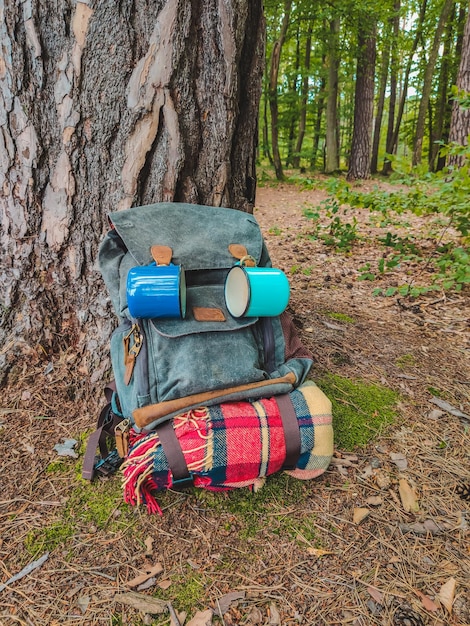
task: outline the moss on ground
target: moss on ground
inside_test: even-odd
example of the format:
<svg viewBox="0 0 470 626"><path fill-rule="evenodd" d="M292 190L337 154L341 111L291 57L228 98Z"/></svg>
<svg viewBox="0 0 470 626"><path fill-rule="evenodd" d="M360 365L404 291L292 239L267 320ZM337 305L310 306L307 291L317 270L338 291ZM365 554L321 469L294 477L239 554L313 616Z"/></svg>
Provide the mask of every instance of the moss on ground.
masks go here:
<svg viewBox="0 0 470 626"><path fill-rule="evenodd" d="M399 396L395 391L383 386L359 380L353 380L330 373L315 381L332 402L333 408L333 420L335 443L336 448L350 451L366 445L386 427L393 423L396 416L396 406Z"/></svg>
<svg viewBox="0 0 470 626"><path fill-rule="evenodd" d="M325 315L332 319L342 322L350 324L355 324L356 320L353 318L345 314L337 312L336 312L329 311L325 313Z"/></svg>
<svg viewBox="0 0 470 626"><path fill-rule="evenodd" d="M46 551L50 551L64 544L73 536L79 532L83 525L95 527L99 529L117 530L126 525L125 516L120 516L118 520L113 517L114 511L119 507L121 513L129 508L122 501L122 491L118 477L113 477L113 479L93 482L80 481L70 494L62 510L60 519L51 521L49 525L31 530L25 538L25 547L32 556L36 556ZM56 469L57 474L63 475L64 469L60 464Z"/></svg>

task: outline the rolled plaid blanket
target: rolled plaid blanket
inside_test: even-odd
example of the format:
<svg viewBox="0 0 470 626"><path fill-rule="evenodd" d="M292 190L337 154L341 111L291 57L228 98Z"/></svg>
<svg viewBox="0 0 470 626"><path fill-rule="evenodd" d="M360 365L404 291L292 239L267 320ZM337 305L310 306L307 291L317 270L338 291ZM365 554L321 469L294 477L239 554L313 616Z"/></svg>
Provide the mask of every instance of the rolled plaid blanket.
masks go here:
<svg viewBox="0 0 470 626"><path fill-rule="evenodd" d="M194 486L216 491L232 489L245 486L252 487L258 480L281 470L286 457L285 435L279 407L274 397L251 402L233 402L189 411L173 418L173 426L189 471L192 475ZM313 382L308 381L289 394L297 417L300 434L300 454L294 470L285 470L296 479L311 479L319 476L328 468L333 452L333 436L331 402ZM131 430L129 454L122 466L124 500L131 505L145 504L149 513L162 512L152 492L172 487L172 476L167 459L161 446L157 432L139 433Z"/></svg>

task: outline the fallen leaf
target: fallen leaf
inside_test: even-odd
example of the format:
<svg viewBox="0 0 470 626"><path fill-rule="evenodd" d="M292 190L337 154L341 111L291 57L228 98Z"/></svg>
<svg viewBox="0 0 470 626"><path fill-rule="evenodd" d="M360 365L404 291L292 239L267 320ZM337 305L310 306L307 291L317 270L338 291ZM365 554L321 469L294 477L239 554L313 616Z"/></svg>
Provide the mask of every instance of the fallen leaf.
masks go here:
<svg viewBox="0 0 470 626"><path fill-rule="evenodd" d="M156 584L156 578L154 577L150 577L144 582L136 587L137 591L143 591L148 589Z"/></svg>
<svg viewBox="0 0 470 626"><path fill-rule="evenodd" d="M268 622L270 626L281 626L280 614L279 613L274 603L271 603L269 609L270 616L269 618L269 622Z"/></svg>
<svg viewBox="0 0 470 626"><path fill-rule="evenodd" d="M78 444L77 440L71 439L65 439L63 444L56 444L53 449L57 452L59 456L68 456L74 458L78 458L78 454L75 452L74 447Z"/></svg>
<svg viewBox="0 0 470 626"><path fill-rule="evenodd" d="M398 468L398 469L403 470L407 469L407 460L405 455L401 453L395 453L391 452L390 455L391 460L393 461Z"/></svg>
<svg viewBox="0 0 470 626"><path fill-rule="evenodd" d="M160 581L157 586L163 590L164 590L168 589L171 585L172 584L171 580L167 579L162 581Z"/></svg>
<svg viewBox="0 0 470 626"><path fill-rule="evenodd" d="M411 524L400 524L399 527L402 532L412 532L416 534L425 535L429 534L434 535L438 535L443 533L453 527L453 525L449 523L440 522L439 525L433 520L429 519L422 522L418 522Z"/></svg>
<svg viewBox="0 0 470 626"><path fill-rule="evenodd" d="M369 586L367 589L368 592L375 601L380 604L383 604L384 597L382 593L378 589Z"/></svg>
<svg viewBox="0 0 470 626"><path fill-rule="evenodd" d="M368 504L372 506L381 506L379 505L383 504L383 500L381 496L371 496L366 499L367 504Z"/></svg>
<svg viewBox="0 0 470 626"><path fill-rule="evenodd" d="M333 552L321 549L314 548L312 547L308 547L307 550L308 554L309 554L318 558L319 558L325 555L332 554L333 554Z"/></svg>
<svg viewBox="0 0 470 626"><path fill-rule="evenodd" d="M405 479L400 479L399 484L399 493L401 501L403 507L406 512L416 512L420 509L417 501L417 496L415 491L409 484Z"/></svg>
<svg viewBox="0 0 470 626"><path fill-rule="evenodd" d="M215 611L215 615L221 616L225 614L229 609L231 604L241 599L244 599L246 595L244 591L234 591L223 595L217 601L217 607Z"/></svg>
<svg viewBox="0 0 470 626"><path fill-rule="evenodd" d="M370 510L367 508L359 507L355 507L353 513L353 521L355 524L359 524L370 514Z"/></svg>
<svg viewBox="0 0 470 626"><path fill-rule="evenodd" d="M159 562L153 566L148 568L143 571L136 577L124 584L129 587L136 587L143 584L150 578L155 576L163 571L163 567Z"/></svg>
<svg viewBox="0 0 470 626"><path fill-rule="evenodd" d="M153 550L153 545L154 539L150 536L145 539L144 544L146 549L145 554L148 556L152 554Z"/></svg>
<svg viewBox="0 0 470 626"><path fill-rule="evenodd" d="M452 576L441 588L436 596L439 600L445 607L449 613L451 613L453 604L456 586L456 581Z"/></svg>
<svg viewBox="0 0 470 626"><path fill-rule="evenodd" d="M436 397L431 397L430 402L436 405L443 410L455 416L466 420L470 420L470 415L464 413L449 403L441 399Z"/></svg>
<svg viewBox="0 0 470 626"><path fill-rule="evenodd" d="M87 610L91 600L90 596L80 596L77 600L77 604L83 614L85 614Z"/></svg>
<svg viewBox="0 0 470 626"><path fill-rule="evenodd" d="M183 612L179 612L175 613L176 617L178 621L175 621L174 616L170 614L170 626L182 626L184 625L186 620L187 614L185 611L181 611Z"/></svg>
<svg viewBox="0 0 470 626"><path fill-rule="evenodd" d="M425 609L431 612L439 611L439 607L435 604L431 598L418 590L413 590L420 599Z"/></svg>
<svg viewBox="0 0 470 626"><path fill-rule="evenodd" d="M128 592L123 594L117 594L114 596L114 600L121 603L132 607L144 613L155 614L161 614L167 612L168 610L167 602L138 592Z"/></svg>
<svg viewBox="0 0 470 626"><path fill-rule="evenodd" d="M433 409L428 413L427 418L433 420L437 420L441 418L445 413L445 412L439 409Z"/></svg>
<svg viewBox="0 0 470 626"><path fill-rule="evenodd" d="M209 609L205 611L198 611L195 615L185 626L211 626L212 622L213 610Z"/></svg>

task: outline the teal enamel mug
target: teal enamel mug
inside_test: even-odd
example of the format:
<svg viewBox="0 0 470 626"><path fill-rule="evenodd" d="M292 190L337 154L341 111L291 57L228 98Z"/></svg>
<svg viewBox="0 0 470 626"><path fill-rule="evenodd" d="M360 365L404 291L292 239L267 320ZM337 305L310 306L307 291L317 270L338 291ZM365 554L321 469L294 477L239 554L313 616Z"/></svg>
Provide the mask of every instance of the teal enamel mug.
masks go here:
<svg viewBox="0 0 470 626"><path fill-rule="evenodd" d="M130 315L135 318L184 318L186 313L186 286L184 269L180 266L171 264L167 265L160 265L153 263L147 266L138 266L130 269L127 278L127 301Z"/></svg>
<svg viewBox="0 0 470 626"><path fill-rule="evenodd" d="M225 303L230 314L235 318L246 317L271 317L279 315L286 309L289 300L290 290L289 283L286 275L279 269L267 267L249 267L238 265L229 270L225 283Z"/></svg>

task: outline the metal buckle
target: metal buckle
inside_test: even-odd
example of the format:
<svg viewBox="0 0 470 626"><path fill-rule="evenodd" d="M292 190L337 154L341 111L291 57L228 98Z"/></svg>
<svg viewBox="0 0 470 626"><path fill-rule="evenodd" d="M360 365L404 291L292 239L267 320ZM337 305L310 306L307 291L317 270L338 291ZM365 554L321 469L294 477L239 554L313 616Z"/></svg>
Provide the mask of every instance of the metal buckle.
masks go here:
<svg viewBox="0 0 470 626"><path fill-rule="evenodd" d="M190 473L189 476L179 479L176 480L173 478L171 489L180 490L192 487L194 486L193 477L192 473Z"/></svg>
<svg viewBox="0 0 470 626"><path fill-rule="evenodd" d="M102 476L106 477L111 475L115 473L119 468L123 461L123 460L119 455L116 449L113 449L106 457L97 461L94 466L94 472Z"/></svg>

